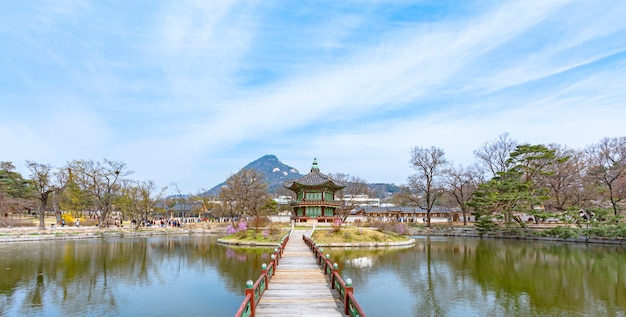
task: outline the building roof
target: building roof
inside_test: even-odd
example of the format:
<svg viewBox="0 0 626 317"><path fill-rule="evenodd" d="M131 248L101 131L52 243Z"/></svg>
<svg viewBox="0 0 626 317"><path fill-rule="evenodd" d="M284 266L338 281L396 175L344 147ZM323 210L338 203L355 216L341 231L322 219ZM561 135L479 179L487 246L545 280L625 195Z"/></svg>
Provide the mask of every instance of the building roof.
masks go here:
<svg viewBox="0 0 626 317"><path fill-rule="evenodd" d="M359 207L356 212L362 212L366 214L371 213L426 213L426 210L417 207L399 206L394 206L390 207ZM443 207L436 207L431 210L431 213L448 213L452 212L451 210Z"/></svg>
<svg viewBox="0 0 626 317"><path fill-rule="evenodd" d="M327 186L337 190L344 188L348 185L340 181L335 180L331 177L320 172L317 162L315 157L313 163L310 173L309 173L302 177L288 182L283 185L287 188L293 190L299 187L320 187Z"/></svg>

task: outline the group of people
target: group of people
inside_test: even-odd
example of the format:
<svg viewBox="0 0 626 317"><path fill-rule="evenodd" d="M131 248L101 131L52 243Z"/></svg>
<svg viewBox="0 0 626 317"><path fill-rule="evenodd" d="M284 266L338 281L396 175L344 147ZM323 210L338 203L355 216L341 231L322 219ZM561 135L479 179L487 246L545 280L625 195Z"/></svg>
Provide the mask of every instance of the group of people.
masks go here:
<svg viewBox="0 0 626 317"><path fill-rule="evenodd" d="M181 223L180 220L176 219L168 219L161 218L157 219L147 220L145 219L137 221L136 219L132 219L131 222L132 227L152 227L156 226L163 227L181 227Z"/></svg>

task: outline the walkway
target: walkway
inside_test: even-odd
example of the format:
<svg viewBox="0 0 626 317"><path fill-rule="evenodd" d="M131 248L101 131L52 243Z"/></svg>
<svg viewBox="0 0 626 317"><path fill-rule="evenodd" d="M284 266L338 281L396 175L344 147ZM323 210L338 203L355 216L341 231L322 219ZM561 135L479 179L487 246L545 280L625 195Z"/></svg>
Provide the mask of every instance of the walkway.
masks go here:
<svg viewBox="0 0 626 317"><path fill-rule="evenodd" d="M343 316L343 305L337 294L330 286L330 282L317 264L311 251L302 239L303 234L309 235L311 231L295 230L287 243L282 257L276 271L256 308L255 314L260 317L267 316L313 316L317 317L334 316Z"/></svg>

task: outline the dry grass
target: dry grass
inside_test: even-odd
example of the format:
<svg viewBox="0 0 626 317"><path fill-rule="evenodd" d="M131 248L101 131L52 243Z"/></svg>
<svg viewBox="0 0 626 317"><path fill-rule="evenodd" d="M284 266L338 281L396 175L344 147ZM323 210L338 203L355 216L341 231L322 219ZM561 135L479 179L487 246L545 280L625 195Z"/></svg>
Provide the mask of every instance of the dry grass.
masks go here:
<svg viewBox="0 0 626 317"><path fill-rule="evenodd" d="M22 219L16 218L12 219L8 218L0 218L0 228L9 227L35 227L39 224L34 222L29 219Z"/></svg>
<svg viewBox="0 0 626 317"><path fill-rule="evenodd" d="M405 237L392 232L383 232L371 229L353 228L344 228L340 230L317 230L313 233L312 238L315 242L321 244L344 243L353 243L376 242L400 242L409 240Z"/></svg>
<svg viewBox="0 0 626 317"><path fill-rule="evenodd" d="M268 229L260 230L248 229L250 230L239 231L223 238L224 240L237 241L247 242L268 243L280 243L282 238L287 232L286 230Z"/></svg>

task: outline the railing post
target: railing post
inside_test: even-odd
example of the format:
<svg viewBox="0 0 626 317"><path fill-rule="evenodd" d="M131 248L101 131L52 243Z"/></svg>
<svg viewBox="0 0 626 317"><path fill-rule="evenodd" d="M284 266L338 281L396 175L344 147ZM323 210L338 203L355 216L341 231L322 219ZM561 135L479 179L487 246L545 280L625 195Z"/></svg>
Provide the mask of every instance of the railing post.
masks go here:
<svg viewBox="0 0 626 317"><path fill-rule="evenodd" d="M331 255L327 254L326 253L324 261L323 270L324 274L328 274L327 273L328 266L330 266L330 256Z"/></svg>
<svg viewBox="0 0 626 317"><path fill-rule="evenodd" d="M344 280L346 285L345 288L344 297L343 301L344 305L344 313L345 315L349 315L350 311L349 298L348 294L353 292L352 279L348 278Z"/></svg>
<svg viewBox="0 0 626 317"><path fill-rule="evenodd" d="M269 287L269 282L268 275L267 264L263 263L262 265L262 269L261 274L264 275L265 285L265 286L266 291Z"/></svg>
<svg viewBox="0 0 626 317"><path fill-rule="evenodd" d="M248 280L246 283L246 288L245 293L246 297L249 296L250 296L251 300L250 304L251 310L251 317L254 317L255 315L256 302L254 294L254 290L253 287L254 283L252 280Z"/></svg>
<svg viewBox="0 0 626 317"><path fill-rule="evenodd" d="M338 274L338 265L339 264L335 263L333 265L331 277L331 289L335 289L335 286L336 274Z"/></svg>

